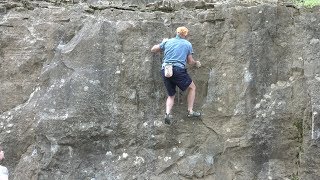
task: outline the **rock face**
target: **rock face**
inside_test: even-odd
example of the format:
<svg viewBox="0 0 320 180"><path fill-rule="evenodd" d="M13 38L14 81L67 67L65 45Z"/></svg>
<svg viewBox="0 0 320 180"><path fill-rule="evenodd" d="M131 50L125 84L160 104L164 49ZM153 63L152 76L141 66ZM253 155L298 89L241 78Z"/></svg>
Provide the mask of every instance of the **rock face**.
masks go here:
<svg viewBox="0 0 320 180"><path fill-rule="evenodd" d="M6 159L3 163L10 170L10 179L94 179L98 180L131 179L206 179L210 180L287 179L300 179L309 180L320 179L320 74L320 8L302 9L270 1L257 4L233 1L228 3L189 1L92 1L83 2L77 1L0 1L0 141L6 152ZM165 126L163 122L166 94L160 75L161 54L150 54L150 48L165 38L174 36L176 27L183 25L190 29L188 40L193 44L195 60L200 60L203 66L199 69L192 67L188 69L197 87L197 96L195 107L203 112L202 120L186 119L186 92L178 92L173 112L175 122L170 126Z"/></svg>

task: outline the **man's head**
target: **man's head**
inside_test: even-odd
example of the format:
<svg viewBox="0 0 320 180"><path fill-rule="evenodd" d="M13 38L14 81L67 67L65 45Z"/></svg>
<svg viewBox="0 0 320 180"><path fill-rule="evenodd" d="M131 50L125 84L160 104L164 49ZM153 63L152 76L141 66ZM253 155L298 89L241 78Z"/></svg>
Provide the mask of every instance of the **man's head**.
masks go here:
<svg viewBox="0 0 320 180"><path fill-rule="evenodd" d="M4 152L2 147L0 145L0 161L5 158L4 156Z"/></svg>
<svg viewBox="0 0 320 180"><path fill-rule="evenodd" d="M182 26L183 27L178 27L176 31L179 36L184 38L185 37L188 35L188 29L186 27Z"/></svg>

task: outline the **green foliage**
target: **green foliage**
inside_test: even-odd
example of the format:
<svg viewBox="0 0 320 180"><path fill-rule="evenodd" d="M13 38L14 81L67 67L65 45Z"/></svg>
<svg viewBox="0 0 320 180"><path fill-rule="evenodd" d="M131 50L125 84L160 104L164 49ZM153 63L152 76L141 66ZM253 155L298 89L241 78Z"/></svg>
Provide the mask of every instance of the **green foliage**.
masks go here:
<svg viewBox="0 0 320 180"><path fill-rule="evenodd" d="M296 136L294 137L299 141L297 142L302 143L303 139L303 120L296 120L293 125L297 128L298 132Z"/></svg>
<svg viewBox="0 0 320 180"><path fill-rule="evenodd" d="M290 180L299 180L299 179L298 175L293 175Z"/></svg>
<svg viewBox="0 0 320 180"><path fill-rule="evenodd" d="M304 3L305 6L309 7L313 7L319 5L320 5L320 0L305 0Z"/></svg>
<svg viewBox="0 0 320 180"><path fill-rule="evenodd" d="M320 0L294 0L295 3L302 6L311 8L312 7L316 6L320 6Z"/></svg>

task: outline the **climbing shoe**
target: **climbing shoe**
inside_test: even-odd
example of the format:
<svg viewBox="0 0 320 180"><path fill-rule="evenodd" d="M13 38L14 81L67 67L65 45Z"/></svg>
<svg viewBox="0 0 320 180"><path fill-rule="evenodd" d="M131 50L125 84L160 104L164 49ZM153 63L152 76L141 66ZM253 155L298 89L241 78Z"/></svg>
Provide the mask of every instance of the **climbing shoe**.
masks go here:
<svg viewBox="0 0 320 180"><path fill-rule="evenodd" d="M188 111L188 115L187 115L189 118L194 117L200 117L201 115L201 113L200 112L192 111L193 112Z"/></svg>
<svg viewBox="0 0 320 180"><path fill-rule="evenodd" d="M172 115L170 114L165 114L164 124L165 122L165 124L170 125L172 120Z"/></svg>

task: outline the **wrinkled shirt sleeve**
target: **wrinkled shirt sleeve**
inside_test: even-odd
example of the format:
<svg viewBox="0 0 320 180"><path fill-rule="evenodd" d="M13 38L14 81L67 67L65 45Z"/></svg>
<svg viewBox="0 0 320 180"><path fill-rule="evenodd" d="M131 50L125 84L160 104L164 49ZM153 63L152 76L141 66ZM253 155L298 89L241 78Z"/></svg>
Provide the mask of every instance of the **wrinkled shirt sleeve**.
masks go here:
<svg viewBox="0 0 320 180"><path fill-rule="evenodd" d="M190 42L188 55L190 55L191 53L191 56L194 52L193 51L192 44Z"/></svg>
<svg viewBox="0 0 320 180"><path fill-rule="evenodd" d="M160 49L163 50L165 49L165 43L167 42L163 42L161 43L160 44Z"/></svg>

